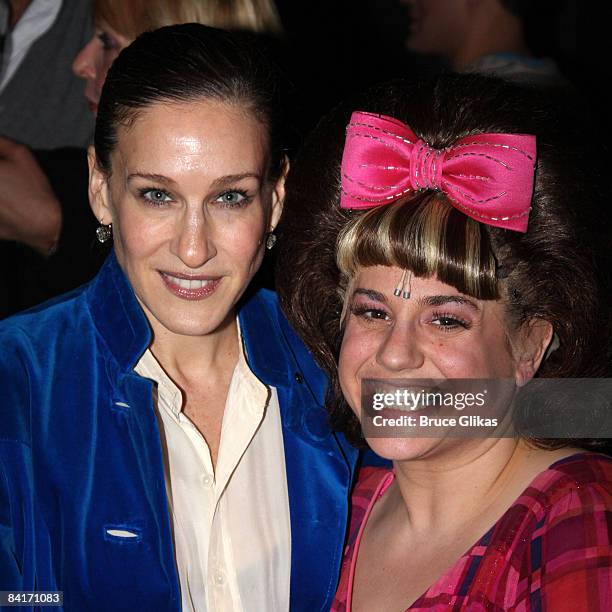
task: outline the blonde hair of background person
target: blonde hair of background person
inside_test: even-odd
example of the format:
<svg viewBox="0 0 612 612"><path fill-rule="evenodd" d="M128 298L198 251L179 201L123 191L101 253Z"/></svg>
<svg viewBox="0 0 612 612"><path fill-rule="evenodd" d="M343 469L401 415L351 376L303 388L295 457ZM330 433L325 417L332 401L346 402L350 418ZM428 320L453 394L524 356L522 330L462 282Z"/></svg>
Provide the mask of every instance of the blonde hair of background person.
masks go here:
<svg viewBox="0 0 612 612"><path fill-rule="evenodd" d="M180 0L176 1L162 0L96 0L94 4L94 12L97 21L102 21L130 39L134 39L143 31L180 23L196 22L224 29L243 29L257 32L278 33L282 31L281 22L273 0Z"/></svg>
<svg viewBox="0 0 612 612"><path fill-rule="evenodd" d="M73 72L86 81L85 96L92 112L96 114L101 91L109 68L119 53L141 33L169 25L194 22L229 30L248 30L263 33L279 33L282 28L273 0L121 0L95 0L94 5L95 32L92 38L78 54L73 63Z"/></svg>

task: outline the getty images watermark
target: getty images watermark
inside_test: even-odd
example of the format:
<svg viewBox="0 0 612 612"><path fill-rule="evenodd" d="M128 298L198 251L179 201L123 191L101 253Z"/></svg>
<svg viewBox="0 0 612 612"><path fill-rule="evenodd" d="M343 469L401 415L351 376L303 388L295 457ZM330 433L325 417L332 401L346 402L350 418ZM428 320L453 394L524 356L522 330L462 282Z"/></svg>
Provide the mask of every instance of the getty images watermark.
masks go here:
<svg viewBox="0 0 612 612"><path fill-rule="evenodd" d="M366 437L514 437L518 435L535 438L597 438L612 437L612 379L536 379L521 388L512 379L367 379L362 382L362 429Z"/></svg>

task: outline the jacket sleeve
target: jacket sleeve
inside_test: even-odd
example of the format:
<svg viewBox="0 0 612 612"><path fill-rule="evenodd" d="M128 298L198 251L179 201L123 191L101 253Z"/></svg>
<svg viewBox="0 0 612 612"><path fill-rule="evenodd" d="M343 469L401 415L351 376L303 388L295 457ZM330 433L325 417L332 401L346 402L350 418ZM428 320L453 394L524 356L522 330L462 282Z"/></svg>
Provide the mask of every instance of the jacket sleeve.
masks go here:
<svg viewBox="0 0 612 612"><path fill-rule="evenodd" d="M4 452L0 450L0 591L5 590L23 590L23 575L21 569L21 564L16 552L15 533L11 513L12 505L10 495L10 486L8 481L4 464Z"/></svg>
<svg viewBox="0 0 612 612"><path fill-rule="evenodd" d="M34 577L32 536L33 532L32 511L33 493L32 466L28 426L30 411L29 377L25 365L27 360L16 335L12 333L8 334L4 326L0 331L0 590L34 590Z"/></svg>

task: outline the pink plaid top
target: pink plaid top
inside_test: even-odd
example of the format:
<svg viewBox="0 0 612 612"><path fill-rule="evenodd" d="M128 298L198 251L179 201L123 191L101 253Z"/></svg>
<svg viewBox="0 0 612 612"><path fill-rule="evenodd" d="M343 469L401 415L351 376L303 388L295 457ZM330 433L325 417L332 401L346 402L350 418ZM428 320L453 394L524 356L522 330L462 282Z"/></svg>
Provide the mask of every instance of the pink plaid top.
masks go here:
<svg viewBox="0 0 612 612"><path fill-rule="evenodd" d="M493 527L420 597L406 609L443 611L462 610L493 612L511 610L519 611L584 612L612 611L612 458L590 453L579 453L555 463L538 475ZM395 476L390 470L382 468L363 468L352 498L352 514L348 541L341 572L340 582L331 612L350 611L353 579L359 545L364 527L375 503L386 491Z"/></svg>

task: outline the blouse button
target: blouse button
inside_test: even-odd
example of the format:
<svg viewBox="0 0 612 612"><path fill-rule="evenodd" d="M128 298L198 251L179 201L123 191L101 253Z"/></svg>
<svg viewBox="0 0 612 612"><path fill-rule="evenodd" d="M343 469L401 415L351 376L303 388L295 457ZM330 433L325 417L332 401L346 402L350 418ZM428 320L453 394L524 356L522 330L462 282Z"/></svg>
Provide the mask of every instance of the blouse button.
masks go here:
<svg viewBox="0 0 612 612"><path fill-rule="evenodd" d="M303 382L303 377L301 373L299 372L295 372L294 377L295 381L299 384L302 384Z"/></svg>

